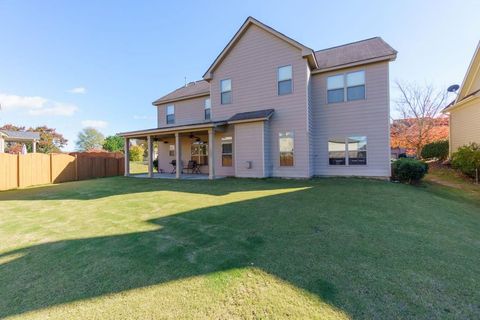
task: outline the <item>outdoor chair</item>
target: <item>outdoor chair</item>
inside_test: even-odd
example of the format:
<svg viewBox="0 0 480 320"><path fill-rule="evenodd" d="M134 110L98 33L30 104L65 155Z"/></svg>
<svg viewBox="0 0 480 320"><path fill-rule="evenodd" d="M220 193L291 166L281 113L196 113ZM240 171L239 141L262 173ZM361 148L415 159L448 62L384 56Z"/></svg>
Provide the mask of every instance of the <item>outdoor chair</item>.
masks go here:
<svg viewBox="0 0 480 320"><path fill-rule="evenodd" d="M172 174L176 173L176 160L172 160L169 164L171 164L173 167L171 173Z"/></svg>
<svg viewBox="0 0 480 320"><path fill-rule="evenodd" d="M195 173L199 174L200 172L200 168L195 160L189 160L186 167L182 168L185 170L187 170L187 174L189 169L193 175L194 172Z"/></svg>

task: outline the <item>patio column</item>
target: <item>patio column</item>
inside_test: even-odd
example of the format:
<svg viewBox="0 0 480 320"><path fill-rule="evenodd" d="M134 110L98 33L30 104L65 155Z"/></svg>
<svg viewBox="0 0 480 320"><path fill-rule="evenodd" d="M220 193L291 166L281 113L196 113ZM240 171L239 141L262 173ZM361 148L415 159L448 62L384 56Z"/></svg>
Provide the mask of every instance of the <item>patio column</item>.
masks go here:
<svg viewBox="0 0 480 320"><path fill-rule="evenodd" d="M176 178L179 179L180 179L182 170L181 159L181 146L180 135L177 131L175 134L175 146L176 166Z"/></svg>
<svg viewBox="0 0 480 320"><path fill-rule="evenodd" d="M153 154L153 141L151 136L147 136L147 140L148 156L147 160L148 162L148 175L151 179L153 176Z"/></svg>
<svg viewBox="0 0 480 320"><path fill-rule="evenodd" d="M130 172L129 167L129 153L130 155L129 148L130 140L129 138L125 138L124 141L124 167L125 173L124 171L124 176L129 176Z"/></svg>
<svg viewBox="0 0 480 320"><path fill-rule="evenodd" d="M214 149L215 140L214 142L214 128L213 130L212 128L208 130L208 160L209 174L209 178L210 180L214 179L215 175L215 171L214 164L215 163L214 158L215 154Z"/></svg>
<svg viewBox="0 0 480 320"><path fill-rule="evenodd" d="M35 139L32 143L32 152L35 153L36 153L36 148L37 142Z"/></svg>
<svg viewBox="0 0 480 320"><path fill-rule="evenodd" d="M0 153L4 153L5 152L4 148L5 148L4 142L4 138L0 135Z"/></svg>

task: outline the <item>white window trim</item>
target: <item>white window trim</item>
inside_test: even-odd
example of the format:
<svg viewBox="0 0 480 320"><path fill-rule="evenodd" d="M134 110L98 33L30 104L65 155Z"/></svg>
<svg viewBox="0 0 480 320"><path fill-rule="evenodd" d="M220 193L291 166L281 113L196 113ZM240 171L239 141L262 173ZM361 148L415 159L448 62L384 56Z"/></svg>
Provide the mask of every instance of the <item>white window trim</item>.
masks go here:
<svg viewBox="0 0 480 320"><path fill-rule="evenodd" d="M365 69L361 69L357 70L329 75L326 78L326 87L325 85L326 91L325 101L326 105L331 104L350 103L358 101L362 101L367 100L367 87L366 82L367 84L366 74L367 74ZM348 90L347 81L347 75L351 73L361 72L359 71L364 71L364 77L365 95L364 99L360 99L348 101L347 98L347 88ZM343 86L344 94L344 96L343 101L333 102L328 102L328 78L330 77L339 76L337 75L342 75L343 77L344 88Z"/></svg>
<svg viewBox="0 0 480 320"><path fill-rule="evenodd" d="M212 118L212 112L211 103L211 98L206 98L204 102L204 120L211 120ZM206 110L210 110L210 115L209 119L206 118ZM210 101L209 103L209 107L207 109L207 101Z"/></svg>
<svg viewBox="0 0 480 320"><path fill-rule="evenodd" d="M234 154L233 156L234 151L233 138L232 136L227 136L221 138L221 166L224 167L228 168L233 166L234 164ZM230 155L232 158L232 165L228 166L224 166L223 163L223 156L225 155ZM223 145L225 144L230 144L232 145L232 149L231 153L224 153L223 150ZM222 138L228 138L226 137L230 137L230 141L226 141L222 140Z"/></svg>
<svg viewBox="0 0 480 320"><path fill-rule="evenodd" d="M175 124L175 105L173 104L169 104L165 106L165 118L166 124ZM168 113L168 109L171 105L173 108L173 121L172 123L168 123L168 118L169 114Z"/></svg>
<svg viewBox="0 0 480 320"><path fill-rule="evenodd" d="M294 88L293 71L293 66L290 64L286 65L284 65L277 67L277 84L276 82L277 90L277 96L284 96L289 95L294 93ZM280 83L279 77L279 73L280 69L284 67L288 67L289 65L291 68L291 79L290 77L291 83L291 92L287 94L284 94L280 95L279 90L279 81Z"/></svg>

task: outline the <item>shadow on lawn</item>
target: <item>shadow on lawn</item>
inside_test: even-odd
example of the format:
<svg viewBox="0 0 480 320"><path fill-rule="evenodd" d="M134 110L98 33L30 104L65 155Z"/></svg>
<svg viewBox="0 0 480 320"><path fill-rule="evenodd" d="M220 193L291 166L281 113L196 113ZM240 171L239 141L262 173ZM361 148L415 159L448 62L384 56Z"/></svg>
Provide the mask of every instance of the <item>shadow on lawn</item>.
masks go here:
<svg viewBox="0 0 480 320"><path fill-rule="evenodd" d="M402 268L422 268L415 257L403 248L405 244L388 238L391 226L379 224L378 231L366 230L373 233L365 236L363 223L350 220L348 225L343 222L350 216L361 213L348 208L365 206L365 200L353 198L346 204L342 193L322 193L320 185L313 184L307 189L192 211L149 221L159 226L158 230L110 236L53 242L4 253L0 258L6 261L0 267L0 318L60 304L189 277L235 268L254 266L317 295L324 300L355 317L374 317L391 308L406 317L415 316L416 305L402 304L389 306L382 300L395 294L389 286L372 285L370 281L385 281L391 286L389 278L394 279ZM168 190L192 191L205 183L183 183L169 185ZM368 206L373 214L381 214L384 205L373 202ZM304 182L286 181L284 187L299 187ZM233 180L230 190L224 182L226 192L239 191ZM136 192L154 191L151 184ZM206 187L200 191L217 194L215 190ZM273 189L268 183L262 183L259 188ZM380 247L371 242L385 241ZM375 192L375 188L368 189L364 192ZM136 186L146 185L144 180ZM375 280L376 273L383 275ZM253 184L245 184L252 190ZM300 202L303 206L294 206Z"/></svg>

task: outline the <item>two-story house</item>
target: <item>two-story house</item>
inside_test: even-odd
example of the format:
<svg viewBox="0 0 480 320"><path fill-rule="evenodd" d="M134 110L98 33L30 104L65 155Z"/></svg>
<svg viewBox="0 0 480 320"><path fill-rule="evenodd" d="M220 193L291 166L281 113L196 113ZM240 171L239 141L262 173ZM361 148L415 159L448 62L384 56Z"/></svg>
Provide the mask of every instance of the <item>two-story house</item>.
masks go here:
<svg viewBox="0 0 480 320"><path fill-rule="evenodd" d="M389 62L395 60L397 52L379 37L369 39L323 50L315 51L254 19L249 17L203 75L203 80L190 83L152 102L158 111L158 128L120 133L126 140L145 137L148 141L150 158L149 175L153 175L151 160L153 141L158 141L158 154L159 168L169 170L173 159L177 167L176 177L181 178L181 170L191 159L200 165L200 170L211 178L219 176L254 177L285 177L306 178L314 176L357 176L390 177L389 105ZM126 161L126 175L130 171Z"/></svg>

